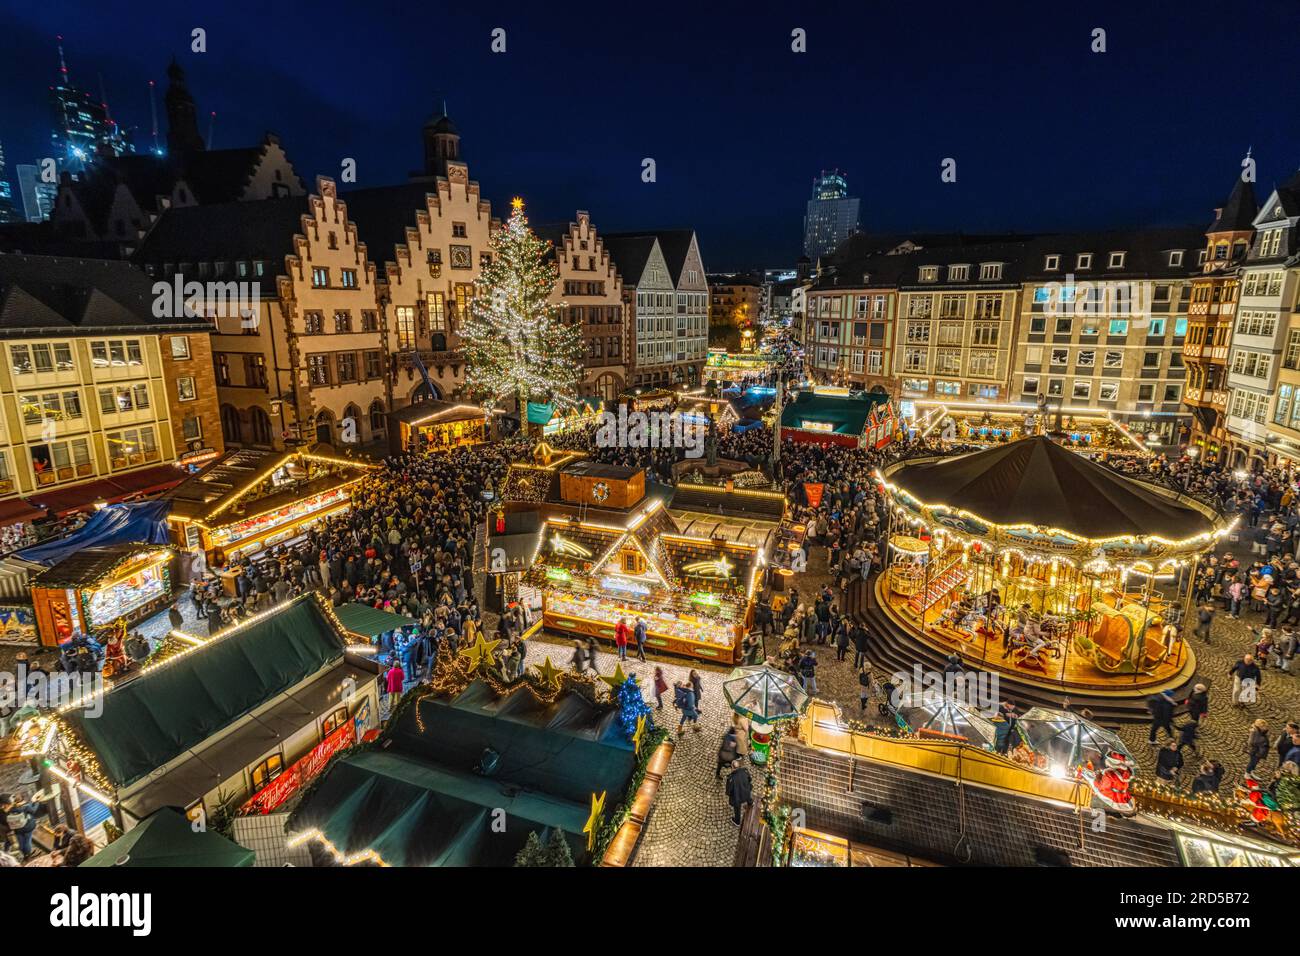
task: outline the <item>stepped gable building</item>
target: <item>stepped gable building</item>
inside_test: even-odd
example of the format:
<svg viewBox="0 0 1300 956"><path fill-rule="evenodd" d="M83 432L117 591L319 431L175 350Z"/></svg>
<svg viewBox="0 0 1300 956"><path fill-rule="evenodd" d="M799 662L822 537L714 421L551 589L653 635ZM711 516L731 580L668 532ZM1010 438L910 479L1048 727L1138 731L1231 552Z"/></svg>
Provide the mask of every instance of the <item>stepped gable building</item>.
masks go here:
<svg viewBox="0 0 1300 956"><path fill-rule="evenodd" d="M1183 400L1193 416L1190 441L1210 460L1220 461L1224 450L1228 396L1227 372L1240 290L1239 270L1250 246L1254 231L1253 221L1258 211L1253 185L1238 176L1225 204L1216 210L1214 220L1205 232L1205 243L1194 264L1200 273L1192 275L1187 334L1183 342L1183 354L1187 377Z"/></svg>

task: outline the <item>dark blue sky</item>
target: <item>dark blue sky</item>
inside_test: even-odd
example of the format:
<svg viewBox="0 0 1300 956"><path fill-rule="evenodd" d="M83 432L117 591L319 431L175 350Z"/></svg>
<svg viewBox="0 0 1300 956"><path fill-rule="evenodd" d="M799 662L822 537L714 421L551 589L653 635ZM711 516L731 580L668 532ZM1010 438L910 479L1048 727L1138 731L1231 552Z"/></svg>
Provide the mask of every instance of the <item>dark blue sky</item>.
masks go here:
<svg viewBox="0 0 1300 956"><path fill-rule="evenodd" d="M0 0L4 53L0 58L0 139L10 165L46 155L49 124L47 89L57 66L53 36L62 32L73 80L95 91L101 74L114 115L149 141L148 78L165 88L165 65L174 51L185 67L202 115L217 110L216 147L249 145L266 129L278 132L301 175L337 174L342 157L357 159L360 186L399 182L420 163L419 127L445 94L471 171L497 209L518 192L536 221L567 218L583 207L603 229L693 225L709 270L791 264L800 253L802 213L812 178L823 166L845 171L867 230L1042 230L1208 222L1212 206L1227 194L1247 146L1254 146L1261 195L1300 166L1294 64L1300 6L1292 0L1264 2L992 3L869 2L819 4L611 3L534 4L347 2L22 2ZM189 53L191 28L207 29L208 53ZM1106 28L1108 53L1089 52L1092 28ZM658 182L640 182L642 157L657 160ZM940 182L940 161L957 159L958 182ZM807 30L808 53L790 52L790 31ZM507 53L490 52L490 30L507 30Z"/></svg>

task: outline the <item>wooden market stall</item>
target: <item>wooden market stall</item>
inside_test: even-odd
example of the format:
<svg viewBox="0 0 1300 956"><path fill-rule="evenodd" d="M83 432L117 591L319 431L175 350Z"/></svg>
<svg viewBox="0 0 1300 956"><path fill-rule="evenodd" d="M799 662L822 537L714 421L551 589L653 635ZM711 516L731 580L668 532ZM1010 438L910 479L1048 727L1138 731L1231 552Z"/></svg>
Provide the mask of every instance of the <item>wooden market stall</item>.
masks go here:
<svg viewBox="0 0 1300 956"><path fill-rule="evenodd" d="M169 604L174 596L174 551L170 546L124 543L80 550L36 575L31 584L32 602L41 643L47 647L57 646L78 633L88 635L101 631L122 618L129 627Z"/></svg>
<svg viewBox="0 0 1300 956"><path fill-rule="evenodd" d="M409 452L439 452L462 446L478 444L490 440L488 414L481 406L430 400L417 403L389 413L391 426L388 430L390 450L394 455Z"/></svg>
<svg viewBox="0 0 1300 956"><path fill-rule="evenodd" d="M171 509L168 520L177 547L190 552L202 551L211 565L233 564L301 534L309 525L350 508L354 487L377 466L361 460L298 449L277 452L242 449L227 454L168 493Z"/></svg>
<svg viewBox="0 0 1300 956"><path fill-rule="evenodd" d="M751 620L755 590L767 560L768 536L759 542L736 537L707 537L682 531L662 499L646 493L644 471L594 463L575 453L556 453L542 445L531 460L513 465L503 486L503 500L487 516L487 571L492 574L491 555L499 551L501 577L514 577L521 593L508 598L539 596L546 629L612 642L620 618L632 626L638 616L647 624L647 644L651 649L716 662L738 661L741 637ZM522 526L519 515L535 512L539 521Z"/></svg>

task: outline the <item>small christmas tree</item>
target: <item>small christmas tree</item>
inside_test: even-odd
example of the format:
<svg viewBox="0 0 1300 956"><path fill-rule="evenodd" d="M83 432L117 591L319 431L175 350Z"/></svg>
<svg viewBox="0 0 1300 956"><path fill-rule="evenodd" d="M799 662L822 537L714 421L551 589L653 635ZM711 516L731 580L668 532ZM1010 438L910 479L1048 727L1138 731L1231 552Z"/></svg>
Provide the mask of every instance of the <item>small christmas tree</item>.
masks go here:
<svg viewBox="0 0 1300 956"><path fill-rule="evenodd" d="M548 848L544 846L537 832L533 831L529 833L525 846L516 855L514 866L519 867L540 867L550 865L547 861Z"/></svg>
<svg viewBox="0 0 1300 956"><path fill-rule="evenodd" d="M557 828L552 830L545 849L545 865L553 867L571 867L575 865L569 845L563 830Z"/></svg>
<svg viewBox="0 0 1300 956"><path fill-rule="evenodd" d="M643 699L641 690L635 677L628 677L618 688L615 695L615 700L619 708L620 726L629 740L635 735L639 716L645 715L646 730L653 729L653 711Z"/></svg>
<svg viewBox="0 0 1300 956"><path fill-rule="evenodd" d="M550 301L560 274L553 258L549 257L548 244L532 232L523 211L523 200L515 198L511 218L492 238L492 259L476 282L476 290L460 332L465 351L467 384L471 392L494 404L505 396L517 396L522 419L526 401L574 405L583 370L584 347L580 327L562 322L563 304Z"/></svg>

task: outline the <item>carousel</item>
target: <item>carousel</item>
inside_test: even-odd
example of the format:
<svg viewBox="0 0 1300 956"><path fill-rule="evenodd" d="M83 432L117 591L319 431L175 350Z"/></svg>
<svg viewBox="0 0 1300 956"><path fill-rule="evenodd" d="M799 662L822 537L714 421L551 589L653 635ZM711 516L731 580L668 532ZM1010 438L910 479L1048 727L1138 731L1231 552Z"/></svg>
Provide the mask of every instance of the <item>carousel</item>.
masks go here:
<svg viewBox="0 0 1300 956"><path fill-rule="evenodd" d="M1146 692L1178 686L1192 675L1196 661L1182 637L1181 622L1188 619L1196 563L1229 528L1223 517L1194 500L1158 486L1127 479L1041 435L961 456L900 461L877 474L890 501L889 566L876 585L882 611L938 652L959 654L965 664L1025 681L1088 691Z"/></svg>

